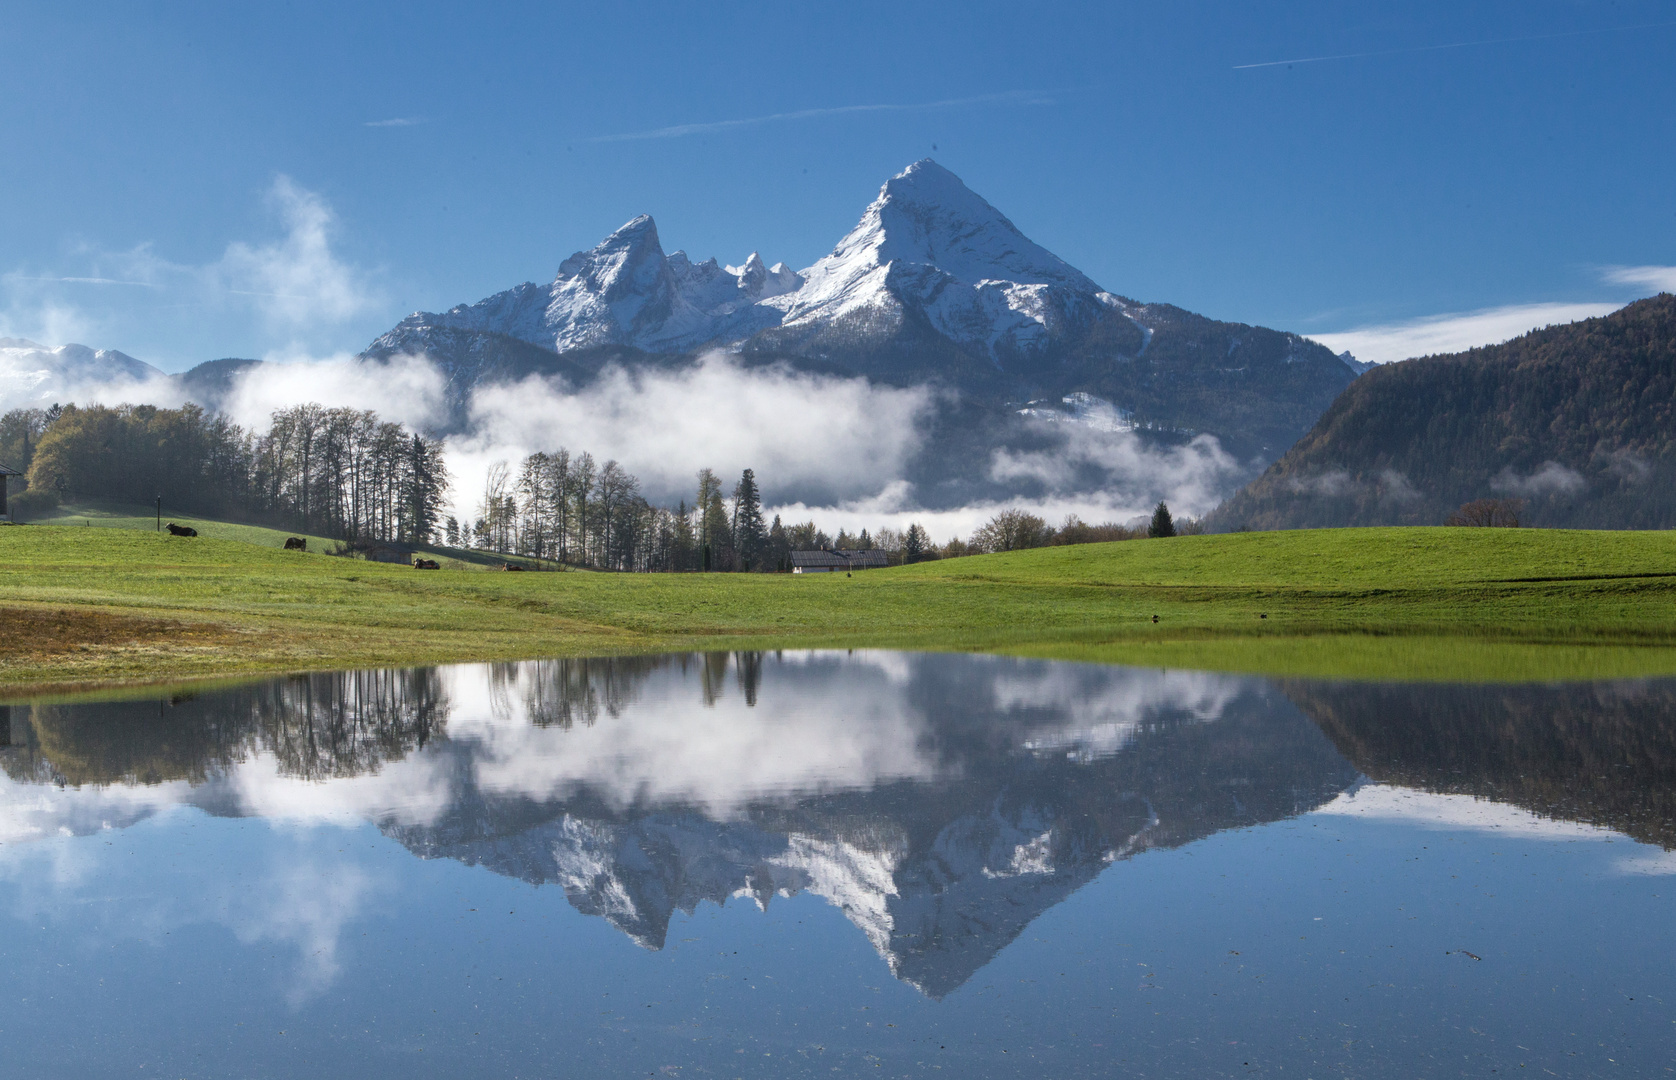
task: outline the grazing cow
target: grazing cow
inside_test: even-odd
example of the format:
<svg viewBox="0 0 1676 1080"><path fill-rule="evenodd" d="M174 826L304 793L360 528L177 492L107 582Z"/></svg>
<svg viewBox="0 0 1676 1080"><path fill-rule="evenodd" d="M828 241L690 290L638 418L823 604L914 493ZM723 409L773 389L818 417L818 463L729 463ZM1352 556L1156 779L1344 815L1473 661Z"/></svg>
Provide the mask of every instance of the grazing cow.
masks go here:
<svg viewBox="0 0 1676 1080"><path fill-rule="evenodd" d="M522 572L526 570L526 568L520 565L512 564L505 564L500 568L504 571Z"/></svg>
<svg viewBox="0 0 1676 1080"><path fill-rule="evenodd" d="M197 537L198 533L195 529L190 527L177 525L176 523L170 522L166 527L171 535L179 537Z"/></svg>
<svg viewBox="0 0 1676 1080"><path fill-rule="evenodd" d="M415 560L413 564L414 568L424 570L439 570L440 566L439 562L430 559L420 558Z"/></svg>
<svg viewBox="0 0 1676 1080"><path fill-rule="evenodd" d="M307 543L306 539L297 537L290 537L285 542L284 549L288 551L294 550L307 552Z"/></svg>

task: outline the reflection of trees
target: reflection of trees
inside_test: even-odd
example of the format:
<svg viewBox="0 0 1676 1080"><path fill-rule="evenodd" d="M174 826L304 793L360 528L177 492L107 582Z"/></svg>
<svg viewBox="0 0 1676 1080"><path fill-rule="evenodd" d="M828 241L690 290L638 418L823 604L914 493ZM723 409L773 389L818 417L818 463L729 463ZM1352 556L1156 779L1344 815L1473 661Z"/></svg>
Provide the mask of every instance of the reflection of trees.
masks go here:
<svg viewBox="0 0 1676 1080"><path fill-rule="evenodd" d="M163 701L60 705L11 706L11 748L6 754L6 771L15 778L72 784L155 784L179 779L197 783L246 756L248 718L206 712L204 700L192 696Z"/></svg>
<svg viewBox="0 0 1676 1080"><path fill-rule="evenodd" d="M601 715L620 716L639 696L643 685L655 671L676 667L684 677L696 667L701 699L706 706L713 706L724 695L730 666L749 706L755 706L762 675L762 652L714 652L674 656L637 656L588 659L558 659L490 665L490 682L497 715L513 716L513 697L520 698L525 715L537 726L568 729L579 723L591 727Z"/></svg>
<svg viewBox="0 0 1676 1080"><path fill-rule="evenodd" d="M386 762L399 760L440 734L446 725L446 700L434 668L362 671L298 677L256 688L251 710L256 720L258 744L277 758L280 774L314 780L356 776L375 772Z"/></svg>
<svg viewBox="0 0 1676 1080"><path fill-rule="evenodd" d="M504 686L508 694L520 690L526 716L535 726L569 729L578 723L592 727L602 713L617 717L637 698L641 687L654 671L669 666L671 658L654 656L595 659L559 659L495 665L491 673L491 686Z"/></svg>
<svg viewBox="0 0 1676 1080"><path fill-rule="evenodd" d="M1515 804L1543 816L1604 825L1645 842L1676 848L1676 682L1624 682L1551 686L1469 686L1287 683L1285 691L1363 773L1376 780L1441 793L1460 793Z"/></svg>
<svg viewBox="0 0 1676 1080"><path fill-rule="evenodd" d="M151 784L178 779L197 784L260 751L274 754L281 775L315 780L363 775L415 751L445 733L449 703L435 669L394 669L297 676L260 684L154 701L0 707L0 766L16 780L75 784ZM675 665L685 675L696 665L702 701L709 706L725 695L731 668L748 705L755 705L762 672L762 653L719 653L536 661L489 665L491 708L505 720L523 716L539 727L592 726L602 715L619 716L636 700L652 673Z"/></svg>
<svg viewBox="0 0 1676 1080"><path fill-rule="evenodd" d="M444 732L448 704L435 670L413 669L319 674L159 701L9 707L10 746L0 756L0 763L14 779L74 784L151 784L180 780L198 784L261 751L274 754L281 774L317 780L366 774L419 748Z"/></svg>

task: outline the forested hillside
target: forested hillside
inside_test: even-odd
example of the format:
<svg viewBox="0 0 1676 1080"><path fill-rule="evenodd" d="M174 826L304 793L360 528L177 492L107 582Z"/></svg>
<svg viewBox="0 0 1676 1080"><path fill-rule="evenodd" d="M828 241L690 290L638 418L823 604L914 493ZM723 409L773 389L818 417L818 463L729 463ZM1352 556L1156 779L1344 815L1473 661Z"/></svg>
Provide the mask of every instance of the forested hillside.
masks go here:
<svg viewBox="0 0 1676 1080"><path fill-rule="evenodd" d="M1524 524L1555 527L1676 528L1676 296L1661 294L1604 317L1541 330L1500 345L1391 364L1368 372L1349 386L1303 439L1259 478L1212 514L1209 527L1220 530L1395 524L1443 524L1461 504L1480 499L1508 500Z"/></svg>
<svg viewBox="0 0 1676 1080"><path fill-rule="evenodd" d="M0 459L27 473L28 490L13 503L21 517L71 497L110 499L147 505L159 497L172 509L282 526L350 540L425 542L438 532L447 483L440 443L365 411L305 405L275 412L267 432L252 432L190 404L180 409L125 405L117 407L71 405L47 410L14 410L0 419Z"/></svg>

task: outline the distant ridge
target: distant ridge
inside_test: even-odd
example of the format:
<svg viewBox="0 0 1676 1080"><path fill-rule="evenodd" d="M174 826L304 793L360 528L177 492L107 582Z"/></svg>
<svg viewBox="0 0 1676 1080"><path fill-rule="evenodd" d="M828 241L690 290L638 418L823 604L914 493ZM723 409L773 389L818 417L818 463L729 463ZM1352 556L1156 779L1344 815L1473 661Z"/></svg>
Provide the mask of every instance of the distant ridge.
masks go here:
<svg viewBox="0 0 1676 1080"><path fill-rule="evenodd" d="M1521 499L1525 524L1590 528L1676 528L1676 296L1661 293L1606 316L1541 330L1499 345L1385 365L1358 378L1288 453L1211 516L1211 525L1220 530L1395 524L1439 524L1462 503L1482 498Z"/></svg>

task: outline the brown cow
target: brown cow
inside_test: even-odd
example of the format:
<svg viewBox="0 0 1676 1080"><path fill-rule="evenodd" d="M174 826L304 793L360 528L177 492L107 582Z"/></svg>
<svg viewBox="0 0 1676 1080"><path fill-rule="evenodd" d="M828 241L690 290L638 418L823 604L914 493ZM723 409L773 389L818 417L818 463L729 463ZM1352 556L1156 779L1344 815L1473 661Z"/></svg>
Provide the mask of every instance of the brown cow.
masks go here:
<svg viewBox="0 0 1676 1080"><path fill-rule="evenodd" d="M170 522L166 527L171 535L179 537L197 537L198 533L195 529L190 527L177 525L176 523Z"/></svg>
<svg viewBox="0 0 1676 1080"><path fill-rule="evenodd" d="M413 563L413 568L424 570L439 570L440 566L439 562L430 559L418 558Z"/></svg>
<svg viewBox="0 0 1676 1080"><path fill-rule="evenodd" d="M505 564L500 568L504 571L508 571L521 572L526 570L526 568L520 565L512 564Z"/></svg>
<svg viewBox="0 0 1676 1080"><path fill-rule="evenodd" d="M285 542L284 549L288 551L294 550L307 552L307 543L306 539L297 537L290 537Z"/></svg>

